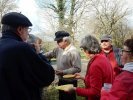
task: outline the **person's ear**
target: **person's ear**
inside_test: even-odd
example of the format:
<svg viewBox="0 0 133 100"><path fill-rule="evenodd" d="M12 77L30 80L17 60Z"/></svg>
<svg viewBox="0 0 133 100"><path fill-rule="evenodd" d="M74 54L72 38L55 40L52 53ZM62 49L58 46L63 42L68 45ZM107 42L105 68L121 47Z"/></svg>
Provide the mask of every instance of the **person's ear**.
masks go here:
<svg viewBox="0 0 133 100"><path fill-rule="evenodd" d="M18 27L17 30L17 34L20 35L22 34L22 27Z"/></svg>
<svg viewBox="0 0 133 100"><path fill-rule="evenodd" d="M64 40L64 42L67 42L67 40Z"/></svg>

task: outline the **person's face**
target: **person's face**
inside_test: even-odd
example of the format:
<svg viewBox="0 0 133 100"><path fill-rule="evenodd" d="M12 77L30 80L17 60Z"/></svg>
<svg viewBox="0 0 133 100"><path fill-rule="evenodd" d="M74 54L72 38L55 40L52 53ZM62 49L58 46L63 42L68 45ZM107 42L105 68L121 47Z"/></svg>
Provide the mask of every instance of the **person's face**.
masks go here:
<svg viewBox="0 0 133 100"><path fill-rule="evenodd" d="M110 40L101 40L101 48L104 49L109 49L111 46L112 45Z"/></svg>
<svg viewBox="0 0 133 100"><path fill-rule="evenodd" d="M31 30L31 28L27 27L19 27L17 28L18 34L21 38L23 41L27 41L29 34L29 33Z"/></svg>
<svg viewBox="0 0 133 100"><path fill-rule="evenodd" d="M38 44L41 44L42 42L42 40L41 39L37 39L35 42Z"/></svg>
<svg viewBox="0 0 133 100"><path fill-rule="evenodd" d="M129 51L128 47L124 46L121 52L121 58L123 66L124 64L132 61L132 54L130 50Z"/></svg>
<svg viewBox="0 0 133 100"><path fill-rule="evenodd" d="M81 50L83 51L85 56L87 57L85 58L91 59L92 58L92 54L89 53L88 50L82 48Z"/></svg>
<svg viewBox="0 0 133 100"><path fill-rule="evenodd" d="M58 40L57 43L60 48L65 49L67 44L67 42L66 41L62 39L63 40Z"/></svg>
<svg viewBox="0 0 133 100"><path fill-rule="evenodd" d="M90 55L87 50L83 49L83 51L86 57L89 58L90 58Z"/></svg>

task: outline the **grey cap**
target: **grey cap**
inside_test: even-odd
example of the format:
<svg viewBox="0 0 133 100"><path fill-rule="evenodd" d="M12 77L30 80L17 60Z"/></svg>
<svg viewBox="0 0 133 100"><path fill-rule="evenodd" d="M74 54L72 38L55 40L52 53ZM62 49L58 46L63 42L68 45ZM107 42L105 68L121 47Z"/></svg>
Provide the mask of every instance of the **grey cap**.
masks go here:
<svg viewBox="0 0 133 100"><path fill-rule="evenodd" d="M103 40L112 40L112 37L111 36L107 34L103 34L101 38L101 42Z"/></svg>

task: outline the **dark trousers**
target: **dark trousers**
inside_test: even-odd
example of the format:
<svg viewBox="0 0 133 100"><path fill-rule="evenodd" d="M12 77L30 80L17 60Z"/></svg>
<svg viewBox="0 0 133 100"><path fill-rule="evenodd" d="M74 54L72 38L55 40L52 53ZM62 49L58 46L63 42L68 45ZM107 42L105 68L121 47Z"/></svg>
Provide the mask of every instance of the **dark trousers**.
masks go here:
<svg viewBox="0 0 133 100"><path fill-rule="evenodd" d="M61 90L59 90L59 100L76 100L76 93L75 92L71 93L67 93ZM77 88L77 80L75 79L59 79L59 81L58 85L60 86L60 85L73 84L75 88L76 86Z"/></svg>

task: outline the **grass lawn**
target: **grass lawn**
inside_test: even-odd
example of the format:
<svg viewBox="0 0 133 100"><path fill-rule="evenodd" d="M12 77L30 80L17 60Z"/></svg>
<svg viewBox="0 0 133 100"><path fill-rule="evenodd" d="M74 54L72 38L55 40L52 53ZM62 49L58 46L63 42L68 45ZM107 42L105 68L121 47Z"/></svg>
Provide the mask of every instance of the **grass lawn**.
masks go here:
<svg viewBox="0 0 133 100"><path fill-rule="evenodd" d="M49 87L45 88L44 87L42 100L58 100L58 90L54 88L58 85L54 83L52 83ZM84 87L84 85L83 81L79 80L78 83L78 87ZM85 97L77 96L77 100L85 100Z"/></svg>

